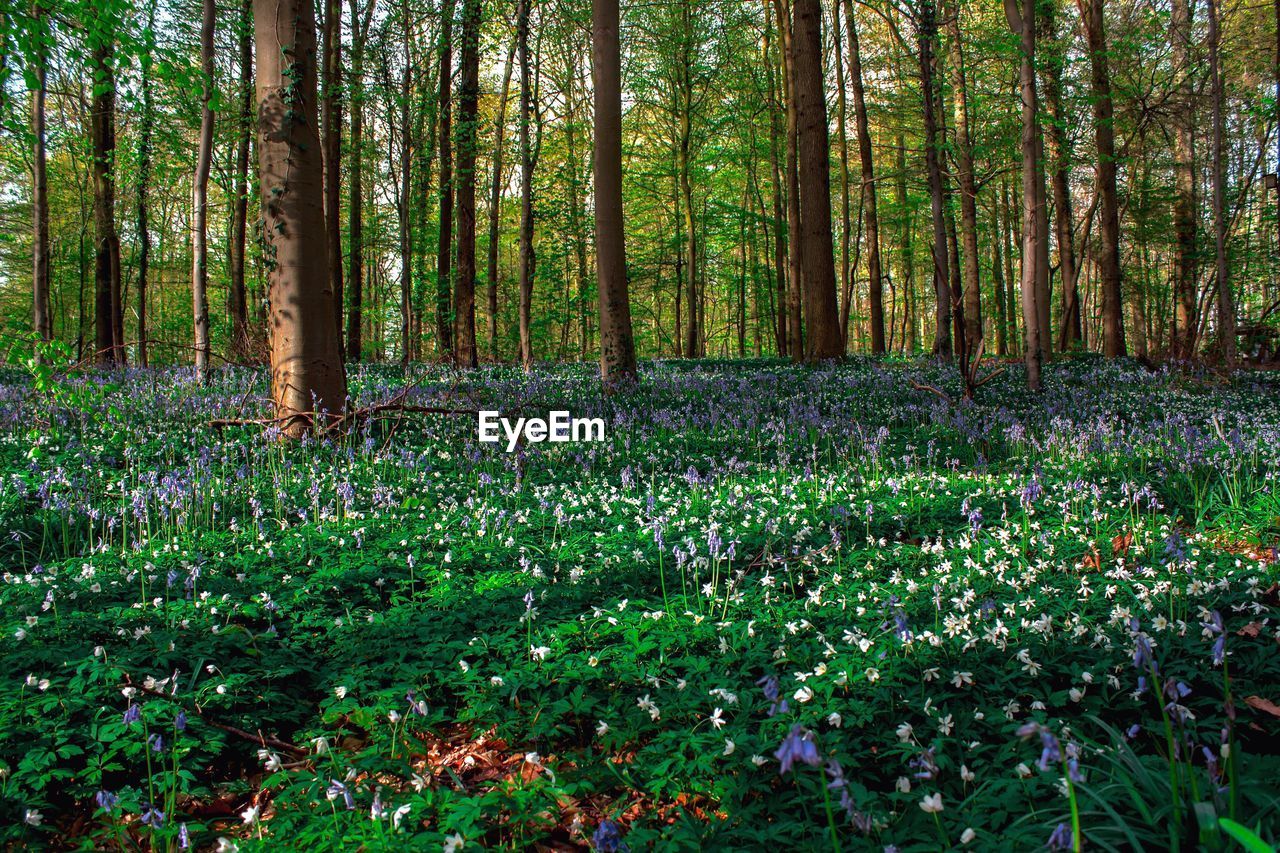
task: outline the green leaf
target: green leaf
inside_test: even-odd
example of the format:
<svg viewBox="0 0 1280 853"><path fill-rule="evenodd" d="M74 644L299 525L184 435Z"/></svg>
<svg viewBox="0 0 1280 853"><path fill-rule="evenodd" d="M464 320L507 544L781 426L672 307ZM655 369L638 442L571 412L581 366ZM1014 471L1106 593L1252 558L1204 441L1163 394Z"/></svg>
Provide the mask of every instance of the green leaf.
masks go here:
<svg viewBox="0 0 1280 853"><path fill-rule="evenodd" d="M1227 818L1219 818L1218 823L1221 829L1251 853L1275 853L1275 849L1261 838L1253 831L1241 824Z"/></svg>

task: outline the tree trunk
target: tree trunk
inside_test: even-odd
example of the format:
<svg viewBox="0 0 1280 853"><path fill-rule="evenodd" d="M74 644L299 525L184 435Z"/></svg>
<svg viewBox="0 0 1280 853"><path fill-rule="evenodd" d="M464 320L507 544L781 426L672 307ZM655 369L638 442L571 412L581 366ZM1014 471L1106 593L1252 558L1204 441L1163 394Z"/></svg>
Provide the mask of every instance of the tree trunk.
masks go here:
<svg viewBox="0 0 1280 853"><path fill-rule="evenodd" d="M1037 99L1035 70L1036 0L1022 0L1022 9L1018 9L1017 0L1005 0L1005 9L1010 27L1021 39L1020 92L1022 107L1022 128L1021 137L1023 205L1021 287L1022 309L1024 324L1024 360L1028 387L1035 392L1042 388L1042 365L1044 357L1037 282L1040 251L1038 243L1047 237L1039 227L1038 205L1043 197L1043 187L1036 188L1042 179L1038 164L1040 131L1037 115Z"/></svg>
<svg viewBox="0 0 1280 853"><path fill-rule="evenodd" d="M960 238L962 251L964 334L965 355L970 358L979 351L983 332L981 305L981 285L978 266L977 217L977 191L974 173L973 147L970 136L970 109L959 17L961 6L952 0L944 10L949 36L951 83L953 93L956 129L956 157L961 198Z"/></svg>
<svg viewBox="0 0 1280 853"><path fill-rule="evenodd" d="M775 328L778 355L785 358L789 355L787 290L788 258L784 214L781 147L780 142L782 130L779 115L777 75L777 65L772 58L771 41L772 26L770 12L770 3L766 0L765 7L766 19L763 46L763 57L766 67L769 103L770 131L770 161L772 177L772 204L774 231L773 262L776 283Z"/></svg>
<svg viewBox="0 0 1280 853"><path fill-rule="evenodd" d="M455 321L455 364L464 367L477 367L478 363L475 322L476 251L476 174L477 107L479 92L479 44L481 21L481 0L464 0L462 23L458 114L457 235L457 278L454 301Z"/></svg>
<svg viewBox="0 0 1280 853"><path fill-rule="evenodd" d="M1175 301L1175 323L1177 331L1173 343L1173 357L1180 359L1191 359L1194 355L1196 332L1199 325L1197 294L1198 265L1197 258L1197 214L1195 148L1195 109L1196 97L1193 79L1192 37L1193 15L1190 0L1173 0L1170 30L1177 102L1172 116L1175 128L1173 157L1176 193L1173 206L1173 227L1175 238L1172 288Z"/></svg>
<svg viewBox="0 0 1280 853"><path fill-rule="evenodd" d="M948 360L952 356L949 252L946 229L944 187L940 159L941 140L938 127L937 106L936 61L934 53L934 44L937 32L936 11L932 0L921 0L918 22L919 61L924 120L926 171L931 200L933 277L935 298L935 333L933 353Z"/></svg>
<svg viewBox="0 0 1280 853"><path fill-rule="evenodd" d="M192 281L195 370L198 382L208 382L210 348L208 300L207 296L208 274L207 222L208 218L208 185L212 154L214 115L210 105L214 83L214 34L216 9L214 0L202 0L201 50L202 88L201 101L201 125L193 187Z"/></svg>
<svg viewBox="0 0 1280 853"><path fill-rule="evenodd" d="M1212 109L1212 183L1217 289L1218 327L1222 362L1229 368L1234 367L1237 356L1237 319L1228 263L1226 242L1228 227L1225 204L1224 121L1223 115L1224 89L1220 65L1220 11L1219 0L1208 0L1208 30Z"/></svg>
<svg viewBox="0 0 1280 853"><path fill-rule="evenodd" d="M533 278L536 260L533 238L534 232L532 178L535 165L530 130L532 103L531 78L531 60L529 48L529 24L531 0L518 0L516 35L520 67L519 120L519 142L521 165L521 217L519 239L519 355L522 365L527 369L532 368L533 358L531 335L531 309Z"/></svg>
<svg viewBox="0 0 1280 853"><path fill-rule="evenodd" d="M364 267L363 219L364 107L364 65L366 36L377 0L366 0L365 13L362 21L359 12L358 0L350 0L352 35L352 63L350 77L350 139L352 158L350 170L349 230L349 301L346 356L357 363L362 358Z"/></svg>
<svg viewBox="0 0 1280 853"><path fill-rule="evenodd" d="M839 358L843 353L843 341L840 332L834 261L833 231L831 220L829 142L822 62L822 12L818 0L794 0L795 16L794 32L795 88L794 93L798 126L798 159L800 194L800 217L805 300L808 328L806 360L815 361Z"/></svg>
<svg viewBox="0 0 1280 853"><path fill-rule="evenodd" d="M621 73L618 0L592 0L592 53L595 134L594 161L597 271L602 383L607 390L637 380L637 370L630 312L624 238L621 150ZM527 120L522 120L522 136L527 133ZM522 102L522 114L528 108Z"/></svg>
<svg viewBox="0 0 1280 853"><path fill-rule="evenodd" d="M1124 356L1126 351L1123 317L1122 278L1120 263L1120 235L1116 156L1114 141L1114 115L1108 65L1104 10L1105 0L1076 0L1082 16L1091 62L1091 80L1097 165L1100 223L1099 233L1100 243L1097 261L1102 293L1103 351L1108 357Z"/></svg>
<svg viewBox="0 0 1280 853"><path fill-rule="evenodd" d="M489 205L489 220L487 269L488 345L490 358L496 361L498 356L498 332L499 234L501 218L501 207L503 180L504 141L506 128L506 115L516 44L513 39L507 53L495 122L492 178Z"/></svg>
<svg viewBox="0 0 1280 853"><path fill-rule="evenodd" d="M774 0L781 46L781 74L783 97L786 108L786 158L785 162L787 214L788 287L787 300L789 353L793 361L801 361L805 356L805 336L803 326L803 298L805 287L800 231L801 219L798 165L798 118L795 94L795 48L789 0Z"/></svg>
<svg viewBox="0 0 1280 853"><path fill-rule="evenodd" d="M850 71L861 172L868 261L869 291L869 306L872 352L878 354L885 353L886 343L883 298L883 276L879 234L880 227L871 138L866 104L861 58L861 50L854 10L853 0L844 0L845 15L848 25L848 37L850 61Z"/></svg>
<svg viewBox="0 0 1280 853"><path fill-rule="evenodd" d="M837 118L840 164L841 243L839 281L841 298L839 323L845 353L849 348L849 328L854 298L854 275L851 245L853 234L850 197L849 149L847 127L847 103L843 53L844 49L841 39L841 0L833 0L832 11L832 40L836 74Z"/></svg>
<svg viewBox="0 0 1280 853"><path fill-rule="evenodd" d="M122 336L120 261L120 247L114 220L115 192L114 168L115 154L115 118L114 35L109 32L96 32L91 49L93 89L91 116L93 191L95 235L95 269L96 353L99 364L122 365L125 359Z"/></svg>
<svg viewBox="0 0 1280 853"><path fill-rule="evenodd" d="M312 0L255 0L254 10L257 74L258 144L264 248L268 269L269 318L273 400L280 428L287 435L298 437L322 417L331 421L345 412L346 384L334 318L333 293L324 228L323 167L318 129L315 18Z"/></svg>
<svg viewBox="0 0 1280 853"><path fill-rule="evenodd" d="M235 158L235 182L232 203L232 236L230 250L230 287L228 296L229 310L232 319L231 352L241 359L249 355L248 304L245 268L247 228L248 186L248 167L251 141L253 93L252 34L252 0L243 0L238 41L241 96L241 107L239 117L239 134Z"/></svg>
<svg viewBox="0 0 1280 853"><path fill-rule="evenodd" d="M454 188L452 138L452 110L450 85L452 76L452 31L454 12L454 0L443 0L438 79L439 91L438 111L439 131L439 225L436 272L436 321L438 354L443 358L451 358L453 354L451 288L451 244L453 228Z"/></svg>
<svg viewBox="0 0 1280 853"><path fill-rule="evenodd" d="M341 352L345 302L343 283L343 257L341 237L341 182L342 134L341 101L342 79L341 40L342 0L325 0L325 12L323 34L322 133L324 177L325 231L329 259L330 286L334 295L334 321ZM254 0L243 0L250 6Z"/></svg>
<svg viewBox="0 0 1280 853"><path fill-rule="evenodd" d="M52 320L50 312L50 264L51 260L47 171L45 106L47 79L47 34L48 20L38 0L33 5L32 14L35 29L34 74L36 86L32 93L31 130L33 140L32 169L33 229L32 234L33 254L32 315L33 331L39 343L47 343L52 340ZM37 348L37 358L43 359L44 354Z"/></svg>
<svg viewBox="0 0 1280 853"><path fill-rule="evenodd" d="M413 326L412 295L413 287L411 215L413 129L410 120L412 96L412 78L414 69L412 29L408 2L401 2L400 19L404 62L398 103L400 128L399 175L400 187L398 201L400 264L401 363L407 365L413 356Z"/></svg>
<svg viewBox="0 0 1280 853"><path fill-rule="evenodd" d="M1071 154L1067 131L1070 120L1063 112L1063 86L1064 46L1055 43L1051 52L1046 58L1044 79L1045 101L1050 117L1047 133L1052 170L1052 191L1054 203L1056 240L1058 249L1060 278L1062 285L1062 312L1059 325L1058 348L1065 353L1082 340L1081 317L1078 289L1079 267L1075 251L1074 224L1070 185ZM1048 6L1040 25L1047 38L1057 42L1056 23L1052 6ZM1041 342L1047 349L1048 339Z"/></svg>

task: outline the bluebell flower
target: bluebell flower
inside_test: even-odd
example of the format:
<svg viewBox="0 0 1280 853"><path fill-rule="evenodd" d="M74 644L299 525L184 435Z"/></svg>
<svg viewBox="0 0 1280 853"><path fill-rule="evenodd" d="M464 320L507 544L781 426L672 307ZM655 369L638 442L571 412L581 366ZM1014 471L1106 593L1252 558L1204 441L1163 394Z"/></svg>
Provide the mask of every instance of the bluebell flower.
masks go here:
<svg viewBox="0 0 1280 853"><path fill-rule="evenodd" d="M111 812L119 802L119 797L113 793L105 790L101 790L95 795L95 799L100 808L107 812Z"/></svg>
<svg viewBox="0 0 1280 853"><path fill-rule="evenodd" d="M1072 836L1070 828L1066 823L1060 822L1053 831L1046 844L1047 848L1054 851L1072 849Z"/></svg>
<svg viewBox="0 0 1280 853"><path fill-rule="evenodd" d="M140 706L131 703L124 713L122 718L125 725L130 725L140 720Z"/></svg>
<svg viewBox="0 0 1280 853"><path fill-rule="evenodd" d="M175 729L180 732L184 731L187 727L187 718L184 710L180 710L175 719Z"/></svg>
<svg viewBox="0 0 1280 853"><path fill-rule="evenodd" d="M626 853L629 849L628 845L623 841L620 828L617 823L611 820L605 819L599 825L593 834L591 840L595 849L604 853Z"/></svg>
<svg viewBox="0 0 1280 853"><path fill-rule="evenodd" d="M791 770L792 766L797 762L813 766L819 766L822 762L815 742L812 733L807 731L799 724L794 724L775 754L780 763L780 775L784 775Z"/></svg>
<svg viewBox="0 0 1280 853"><path fill-rule="evenodd" d="M189 849L191 845L188 827L186 823L180 824L179 833L179 845L180 849Z"/></svg>
<svg viewBox="0 0 1280 853"><path fill-rule="evenodd" d="M148 736L148 743L151 747L153 752L159 753L163 752L164 746L163 738L160 734L156 733Z"/></svg>
<svg viewBox="0 0 1280 853"><path fill-rule="evenodd" d="M785 714L788 710L788 702L784 699L780 699L780 682L776 675L767 675L756 681L757 685L762 687L765 699L771 702L768 714L770 718L780 712Z"/></svg>
<svg viewBox="0 0 1280 853"><path fill-rule="evenodd" d="M144 803L143 811L139 822L158 830L164 826L166 817L164 812L149 803Z"/></svg>

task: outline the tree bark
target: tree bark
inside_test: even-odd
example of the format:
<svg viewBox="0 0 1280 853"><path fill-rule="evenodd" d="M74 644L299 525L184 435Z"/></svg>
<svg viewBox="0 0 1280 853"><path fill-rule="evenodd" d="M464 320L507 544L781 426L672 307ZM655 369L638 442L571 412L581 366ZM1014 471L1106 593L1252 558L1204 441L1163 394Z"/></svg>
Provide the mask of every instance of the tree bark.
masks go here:
<svg viewBox="0 0 1280 853"><path fill-rule="evenodd" d="M46 141L46 115L48 20L38 0L31 7L35 31L34 72L36 87L32 92L31 131L33 140L32 167L33 229L32 233L33 251L32 317L33 331L39 344L52 341L52 320L50 312L50 271L51 253L50 244ZM43 353L37 348L37 358L43 359Z"/></svg>
<svg viewBox="0 0 1280 853"><path fill-rule="evenodd" d="M454 0L443 0L438 79L439 91L438 111L439 131L439 230L437 248L436 281L436 322L438 354L443 358L453 358L451 278L452 272L451 244L453 229L454 195L451 86L452 70L452 32L454 12Z"/></svg>
<svg viewBox="0 0 1280 853"><path fill-rule="evenodd" d="M979 350L983 332L981 305L981 286L978 265L977 216L977 192L974 170L973 148L971 140L969 99L959 18L961 5L951 0L944 11L949 35L950 67L956 126L956 158L961 201L960 239L962 252L964 333L965 356L971 356Z"/></svg>
<svg viewBox="0 0 1280 853"><path fill-rule="evenodd" d="M1024 324L1024 343L1023 354L1028 387L1035 392L1042 388L1043 341L1037 282L1041 248L1038 244L1047 237L1039 226L1040 218L1037 208L1044 196L1041 173L1038 165L1040 128L1038 122L1035 65L1036 17L1036 0L1022 0L1022 8L1018 9L1018 0L1005 0L1005 9L1010 27L1021 40L1020 93L1022 108L1022 130L1021 135L1023 208L1021 282L1022 311Z"/></svg>
<svg viewBox="0 0 1280 853"><path fill-rule="evenodd" d="M412 94L412 77L414 69L412 27L408 0L402 0L399 10L402 40L403 62L398 106L400 130L398 216L399 220L400 278L401 362L406 366L413 357L413 322L412 299L413 284L411 216L413 128L410 121Z"/></svg>
<svg viewBox="0 0 1280 853"><path fill-rule="evenodd" d="M362 357L364 316L363 318L364 260L363 229L364 97L364 66L366 37L377 0L367 0L363 20L359 13L359 0L350 0L352 35L352 63L350 75L350 137L352 160L350 169L349 230L349 300L346 357L357 363Z"/></svg>
<svg viewBox="0 0 1280 853"><path fill-rule="evenodd" d="M850 193L849 145L848 140L846 83L841 35L841 0L832 0L832 41L836 75L837 113L836 124L838 130L841 222L839 283L840 291L840 329L845 353L849 348L849 329L854 299L854 275L851 245L853 235Z"/></svg>
<svg viewBox="0 0 1280 853"><path fill-rule="evenodd" d="M231 349L236 356L243 358L249 355L248 304L245 265L246 253L249 161L252 127L253 91L252 34L252 0L242 0L238 39L241 106L238 118L239 133L235 158L235 182L232 203L232 236L230 248L230 285L228 297L230 315L232 320Z"/></svg>
<svg viewBox="0 0 1280 853"><path fill-rule="evenodd" d="M856 132L860 159L868 262L869 290L869 306L872 352L880 355L886 351L886 342L883 297L883 273L879 234L880 227L877 190L861 60L861 48L858 33L853 0L843 0L848 29L848 46Z"/></svg>
<svg viewBox="0 0 1280 853"><path fill-rule="evenodd" d="M1097 157L1100 226L1099 231L1100 244L1097 261L1102 293L1103 351L1108 357L1124 356L1126 351L1123 315L1122 276L1120 264L1120 233L1117 182L1117 164L1114 140L1114 114L1108 64L1105 25L1105 0L1076 0L1081 13L1090 55L1094 126Z"/></svg>
<svg viewBox="0 0 1280 853"><path fill-rule="evenodd" d="M1063 86L1064 46L1055 43L1044 63L1045 100L1050 118L1047 132L1052 172L1051 178L1055 217L1055 231L1059 260L1059 270L1062 287L1062 312L1059 325L1058 348L1065 352L1082 341L1080 302L1078 291L1079 266L1075 248L1073 210L1069 179L1071 164L1070 144L1067 137L1068 118L1063 111ZM1045 15L1039 24L1048 38L1057 41L1056 22L1052 6L1047 6Z"/></svg>
<svg viewBox="0 0 1280 853"><path fill-rule="evenodd" d="M114 70L115 54L113 24L103 19L110 13L98 11L100 17L92 34L91 54L93 90L91 117L94 227L95 235L95 274L96 356L100 364L123 365L125 358L122 336L121 283L120 274L120 246L114 220L115 194L115 81Z"/></svg>
<svg viewBox="0 0 1280 853"><path fill-rule="evenodd" d="M829 143L822 59L822 12L818 0L794 0L795 16L794 30L795 96L798 130L798 158L803 275L808 328L805 360L815 361L839 358L843 353L843 341L840 333L834 261L833 231L831 217Z"/></svg>
<svg viewBox="0 0 1280 853"><path fill-rule="evenodd" d="M788 344L789 354L793 361L803 361L806 352L803 322L803 296L805 292L805 281L802 255L800 195L798 168L798 118L795 94L795 47L789 0L774 0L781 46L780 55L783 98L786 108L786 152L785 167L786 179L788 272L787 277Z"/></svg>
<svg viewBox="0 0 1280 853"><path fill-rule="evenodd" d="M315 20L313 0L254 0L258 118L258 144L264 248L267 264L273 402L282 434L297 437L322 420L340 418L346 406L346 384L334 316L334 298L324 226L323 167L318 129Z"/></svg>
<svg viewBox="0 0 1280 853"><path fill-rule="evenodd" d="M1237 357L1237 318L1228 262L1226 245L1228 225L1225 207L1224 119L1223 112L1225 95L1221 69L1220 45L1221 37L1219 0L1208 0L1208 30L1212 110L1212 182L1217 290L1218 328L1222 361L1229 368L1234 367Z"/></svg>
<svg viewBox="0 0 1280 853"><path fill-rule="evenodd" d="M477 107L479 94L479 44L481 21L481 0L464 0L462 23L458 114L457 235L457 278L454 301L455 319L455 364L464 367L478 367L475 319L476 258L476 174Z"/></svg>
<svg viewBox="0 0 1280 853"><path fill-rule="evenodd" d="M531 333L531 309L533 280L536 258L533 240L534 228L532 181L535 164L530 129L532 106L531 75L532 70L529 46L529 24L531 0L518 0L516 35L520 67L519 120L519 142L521 165L521 217L519 239L519 359L526 369L532 368L533 356Z"/></svg>
<svg viewBox="0 0 1280 853"><path fill-rule="evenodd" d="M940 159L941 140L938 128L937 105L936 63L934 45L937 33L936 10L932 0L922 0L918 14L918 55L923 106L925 142L926 171L930 195L933 232L932 248L935 302L935 333L933 353L948 360L952 355L949 252L946 229L944 188Z"/></svg>
<svg viewBox="0 0 1280 853"><path fill-rule="evenodd" d="M202 91L201 98L201 124L193 187L192 281L194 345L196 378L202 383L208 380L210 345L209 335L207 222L208 218L208 185L212 154L214 114L210 106L214 82L214 41L216 8L214 0L202 0L201 50Z"/></svg>
<svg viewBox="0 0 1280 853"><path fill-rule="evenodd" d="M500 231L503 178L504 144L506 125L506 116L510 85L514 64L516 43L513 39L507 53L494 130L493 167L489 206L487 273L488 341L489 357L496 361L498 356L498 300Z"/></svg>
<svg viewBox="0 0 1280 853"><path fill-rule="evenodd" d="M787 287L788 261L786 226L783 197L781 139L782 130L779 115L777 72L778 63L774 63L771 45L772 24L770 14L771 8L770 1L766 0L765 7L766 19L762 53L765 64L769 101L770 133L770 161L772 177L772 205L774 229L773 263L776 280L775 331L778 355L785 358L789 355Z"/></svg>
<svg viewBox="0 0 1280 853"><path fill-rule="evenodd" d="M324 176L325 233L330 262L329 266L330 286L334 294L335 315L334 319L340 350L342 349L342 332L345 320L345 300L343 282L343 257L341 235L341 183L342 135L341 99L343 71L341 61L341 26L343 6L342 0L325 0L325 9L323 39L323 69L321 114ZM243 0L250 6L254 0Z"/></svg>
<svg viewBox="0 0 1280 853"><path fill-rule="evenodd" d="M621 149L621 67L619 37L619 0L592 0L592 60L594 89L595 139L594 162L597 271L602 383L607 390L636 381L637 371L628 290L624 233ZM527 121L522 121L522 136L526 131Z"/></svg>
<svg viewBox="0 0 1280 853"><path fill-rule="evenodd" d="M1192 38L1193 16L1190 0L1173 0L1170 30L1177 101L1173 111L1175 196L1173 207L1173 227L1175 238L1173 269L1173 287L1176 334L1173 341L1173 357L1180 359L1191 359L1194 355L1196 332L1199 325L1197 291L1198 266L1197 251L1197 214L1195 150L1195 109L1196 97L1193 79Z"/></svg>

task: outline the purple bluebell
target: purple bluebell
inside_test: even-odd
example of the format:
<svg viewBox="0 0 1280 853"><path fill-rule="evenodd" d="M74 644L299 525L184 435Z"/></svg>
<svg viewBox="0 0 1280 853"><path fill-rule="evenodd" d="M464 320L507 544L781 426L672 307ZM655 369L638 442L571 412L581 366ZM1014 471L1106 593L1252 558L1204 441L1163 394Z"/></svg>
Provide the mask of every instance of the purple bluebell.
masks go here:
<svg viewBox="0 0 1280 853"><path fill-rule="evenodd" d="M629 849L628 845L623 841L619 825L614 821L606 819L601 822L591 837L592 845L602 853L626 853Z"/></svg>
<svg viewBox="0 0 1280 853"><path fill-rule="evenodd" d="M784 775L792 769L793 765L797 762L812 766L820 766L822 761L812 734L806 730L799 724L794 724L774 755L780 762L780 775Z"/></svg>
<svg viewBox="0 0 1280 853"><path fill-rule="evenodd" d="M1055 828L1046 843L1047 848L1052 851L1073 849L1071 828L1065 823L1060 822Z"/></svg>

